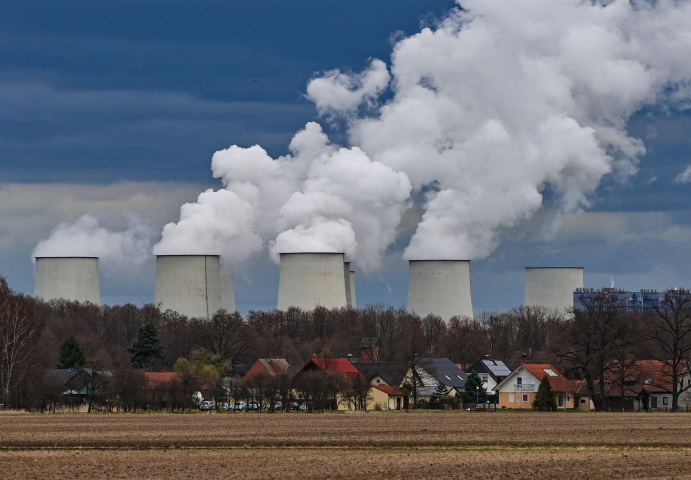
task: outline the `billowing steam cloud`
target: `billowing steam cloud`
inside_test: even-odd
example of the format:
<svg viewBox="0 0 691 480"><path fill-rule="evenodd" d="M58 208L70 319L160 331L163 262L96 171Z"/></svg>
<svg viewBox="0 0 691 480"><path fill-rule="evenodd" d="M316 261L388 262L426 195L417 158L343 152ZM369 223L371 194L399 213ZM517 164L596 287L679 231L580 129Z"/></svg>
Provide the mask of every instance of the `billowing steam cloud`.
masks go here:
<svg viewBox="0 0 691 480"><path fill-rule="evenodd" d="M396 172L379 162L372 162L359 148L345 149L332 146L318 124L311 122L291 140L291 154L274 160L259 145L244 149L234 146L214 154L212 161L213 176L221 178L226 189L204 192L195 203L182 206L180 222L168 224L164 229L162 241L153 248L155 254L218 253L231 263L239 263L263 248L264 242L270 242L271 255L277 261L280 252L312 252L339 251L357 258L361 268L371 270L379 266L382 253L393 240L412 187L405 174Z"/></svg>
<svg viewBox="0 0 691 480"><path fill-rule="evenodd" d="M588 198L606 174L630 175L636 172L637 157L645 151L641 141L626 134L628 117L646 105L688 105L691 65L691 4L687 1L639 1L585 2L578 0L462 0L463 11L455 11L434 30L428 28L396 44L391 63L393 98L378 109L374 116L352 119L353 105L343 102L344 75L332 72L312 82L307 93L324 113L349 117L350 140L372 158L409 175L414 187L433 186L427 197L424 216L405 254L405 258L483 258L497 245L497 232L533 214L542 204L542 191L548 183L559 195L561 213L577 212L588 205ZM363 75L382 77L373 66ZM360 75L350 83L372 84Z"/></svg>
<svg viewBox="0 0 691 480"><path fill-rule="evenodd" d="M153 233L149 226L138 216L134 214L128 214L128 228L123 231L111 231L100 225L97 218L89 214L81 216L75 223L61 223L51 231L49 238L40 242L33 251L32 257L55 256L76 256L99 257L99 264L104 274L110 274L118 272L126 268L143 264L150 255L151 241Z"/></svg>
<svg viewBox="0 0 691 480"><path fill-rule="evenodd" d="M323 116L345 119L351 146L345 149L332 145L317 123L309 123L290 143L290 155L273 160L261 147L242 148L234 146L213 155L213 175L222 179L225 190L204 192L196 204L183 205L180 223L167 225L155 253L219 252L238 263L268 245L274 259L283 251L346 251L364 270L376 269L387 246L391 244L413 188L426 192L425 213L403 257L411 259L476 259L488 256L497 245L500 232L531 216L543 203L542 193L547 186L557 194L558 207L550 228L558 228L560 217L583 210L605 174L624 178L634 174L645 145L625 131L629 117L643 107L688 108L691 94L691 9L690 1L465 0L438 25L396 43L389 68L376 58L364 72L356 74L329 71L308 83L307 94ZM392 94L388 101L379 98L389 88Z"/></svg>

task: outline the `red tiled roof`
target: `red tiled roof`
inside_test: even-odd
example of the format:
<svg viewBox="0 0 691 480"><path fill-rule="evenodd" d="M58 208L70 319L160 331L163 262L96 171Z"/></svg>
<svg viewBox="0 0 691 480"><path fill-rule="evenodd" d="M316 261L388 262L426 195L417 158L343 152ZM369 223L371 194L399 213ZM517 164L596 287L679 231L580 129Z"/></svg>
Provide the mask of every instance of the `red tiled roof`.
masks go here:
<svg viewBox="0 0 691 480"><path fill-rule="evenodd" d="M179 374L176 372L144 372L145 381L148 388L154 388L164 383L172 380L176 378Z"/></svg>
<svg viewBox="0 0 691 480"><path fill-rule="evenodd" d="M396 396L403 396L404 394L394 387L390 386L380 385L374 385L373 388L375 388L389 395Z"/></svg>
<svg viewBox="0 0 691 480"><path fill-rule="evenodd" d="M556 391L569 392L575 390L575 385L569 380L564 377L556 368L549 364L521 364L512 371L510 375L505 378L499 385L501 385L509 379L519 368L523 367L529 373L539 381L541 381L546 375L550 383L552 390ZM548 369L554 372L557 376L552 378L544 369Z"/></svg>
<svg viewBox="0 0 691 480"><path fill-rule="evenodd" d="M343 359L327 359L311 358L303 368L307 367L311 362L318 368L322 370L337 371L346 374L358 375L359 371L347 360Z"/></svg>

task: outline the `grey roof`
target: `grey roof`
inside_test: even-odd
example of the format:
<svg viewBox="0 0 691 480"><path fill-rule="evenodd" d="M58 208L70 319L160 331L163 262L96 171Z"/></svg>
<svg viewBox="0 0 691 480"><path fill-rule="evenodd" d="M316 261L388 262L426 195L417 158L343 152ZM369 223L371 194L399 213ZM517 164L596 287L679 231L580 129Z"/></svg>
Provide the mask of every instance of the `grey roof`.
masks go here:
<svg viewBox="0 0 691 480"><path fill-rule="evenodd" d="M376 375L380 376L386 383L397 388L401 385L406 374L410 367L405 363L362 363L353 363L353 365L369 382Z"/></svg>
<svg viewBox="0 0 691 480"><path fill-rule="evenodd" d="M512 371L505 365L503 361L497 360L486 359L481 361L495 376L500 377L508 376Z"/></svg>
<svg viewBox="0 0 691 480"><path fill-rule="evenodd" d="M232 366L230 373L231 376L244 376L246 373L251 367L251 365L245 364L237 364Z"/></svg>
<svg viewBox="0 0 691 480"><path fill-rule="evenodd" d="M291 379L300 371L302 367L300 366L288 366L284 372L284 374L288 376L289 379Z"/></svg>
<svg viewBox="0 0 691 480"><path fill-rule="evenodd" d="M379 341L377 337L363 337L361 343L361 348L371 348L377 345Z"/></svg>
<svg viewBox="0 0 691 480"><path fill-rule="evenodd" d="M65 384L71 380L78 375L79 371L80 370L71 368L69 369L53 369L49 370L48 374L53 377Z"/></svg>
<svg viewBox="0 0 691 480"><path fill-rule="evenodd" d="M467 378L467 374L447 358L429 358L421 360L420 366L436 380L442 382L445 386L458 389L463 389Z"/></svg>

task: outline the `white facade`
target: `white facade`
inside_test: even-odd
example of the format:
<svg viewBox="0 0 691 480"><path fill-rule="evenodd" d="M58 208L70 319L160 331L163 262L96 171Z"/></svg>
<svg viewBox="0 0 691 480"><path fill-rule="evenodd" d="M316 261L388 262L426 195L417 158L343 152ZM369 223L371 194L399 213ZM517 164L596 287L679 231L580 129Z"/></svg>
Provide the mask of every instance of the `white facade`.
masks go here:
<svg viewBox="0 0 691 480"><path fill-rule="evenodd" d="M432 314L440 316L445 322L454 316L460 316L473 317L470 277L470 261L460 260L410 260L409 265L409 285L407 310L423 317Z"/></svg>
<svg viewBox="0 0 691 480"><path fill-rule="evenodd" d="M34 296L47 301L57 299L63 299L71 301L88 302L101 306L100 294L98 258L94 257L36 257L35 286Z"/></svg>
<svg viewBox="0 0 691 480"><path fill-rule="evenodd" d="M209 318L223 307L220 265L220 257L216 255L158 255L156 261L156 279L155 302L164 311L169 309L191 318Z"/></svg>
<svg viewBox="0 0 691 480"><path fill-rule="evenodd" d="M584 269L580 267L526 267L525 306L542 306L552 310L562 310L573 307L573 295L576 288L582 288L584 284Z"/></svg>
<svg viewBox="0 0 691 480"><path fill-rule="evenodd" d="M351 279L350 272L350 266L351 262L344 262L344 275L346 294L346 303L348 308L353 308L352 299Z"/></svg>
<svg viewBox="0 0 691 480"><path fill-rule="evenodd" d="M350 290L351 308L357 308L356 296L355 281L355 274L354 270L349 272L350 282Z"/></svg>
<svg viewBox="0 0 691 480"><path fill-rule="evenodd" d="M232 269L223 267L221 270L222 306L228 313L234 313L236 309L234 290L234 279Z"/></svg>
<svg viewBox="0 0 691 480"><path fill-rule="evenodd" d="M319 305L329 309L346 307L347 303L343 253L280 253L280 273L277 309L286 310L291 307L297 307L303 310L312 310Z"/></svg>

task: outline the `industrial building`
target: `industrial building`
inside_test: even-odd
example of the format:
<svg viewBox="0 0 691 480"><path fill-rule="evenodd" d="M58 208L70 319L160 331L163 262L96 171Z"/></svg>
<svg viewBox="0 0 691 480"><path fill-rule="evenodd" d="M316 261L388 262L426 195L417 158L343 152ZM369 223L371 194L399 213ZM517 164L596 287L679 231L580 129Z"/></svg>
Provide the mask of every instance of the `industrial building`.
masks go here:
<svg viewBox="0 0 691 480"><path fill-rule="evenodd" d="M585 310L585 306L598 296L604 296L615 301L623 303L627 310L632 311L638 311L651 310L658 306L660 302L665 296L665 292L659 292L655 289L643 289L639 291L627 291L623 289L609 288L605 288L598 290L591 288L577 288L572 295L573 301L573 309L581 311Z"/></svg>
<svg viewBox="0 0 691 480"><path fill-rule="evenodd" d="M315 253L280 253L280 267L279 288L277 310L286 310L291 307L297 307L304 310L312 310L319 305L329 309L347 307L344 257L344 253L334 253L319 252Z"/></svg>
<svg viewBox="0 0 691 480"><path fill-rule="evenodd" d="M407 309L422 317L432 314L439 316L445 321L449 321L453 316L460 316L473 317L470 276L470 261L464 260L409 260L409 283Z"/></svg>
<svg viewBox="0 0 691 480"><path fill-rule="evenodd" d="M220 259L219 255L156 255L156 271L155 304L160 305L161 311L172 310L191 318L209 318L223 307L221 278Z"/></svg>
<svg viewBox="0 0 691 480"><path fill-rule="evenodd" d="M71 301L87 302L100 306L101 302L100 295L98 257L35 257L36 262L35 273L35 286L34 297L48 301L58 299L63 299Z"/></svg>
<svg viewBox="0 0 691 480"><path fill-rule="evenodd" d="M350 289L350 308L357 308L356 294L355 281L355 271L350 271L349 274L350 281L349 285Z"/></svg>
<svg viewBox="0 0 691 480"><path fill-rule="evenodd" d="M573 306L573 293L579 288L584 288L584 267L526 267L525 282L525 293L524 306L541 306L553 310L562 311Z"/></svg>

